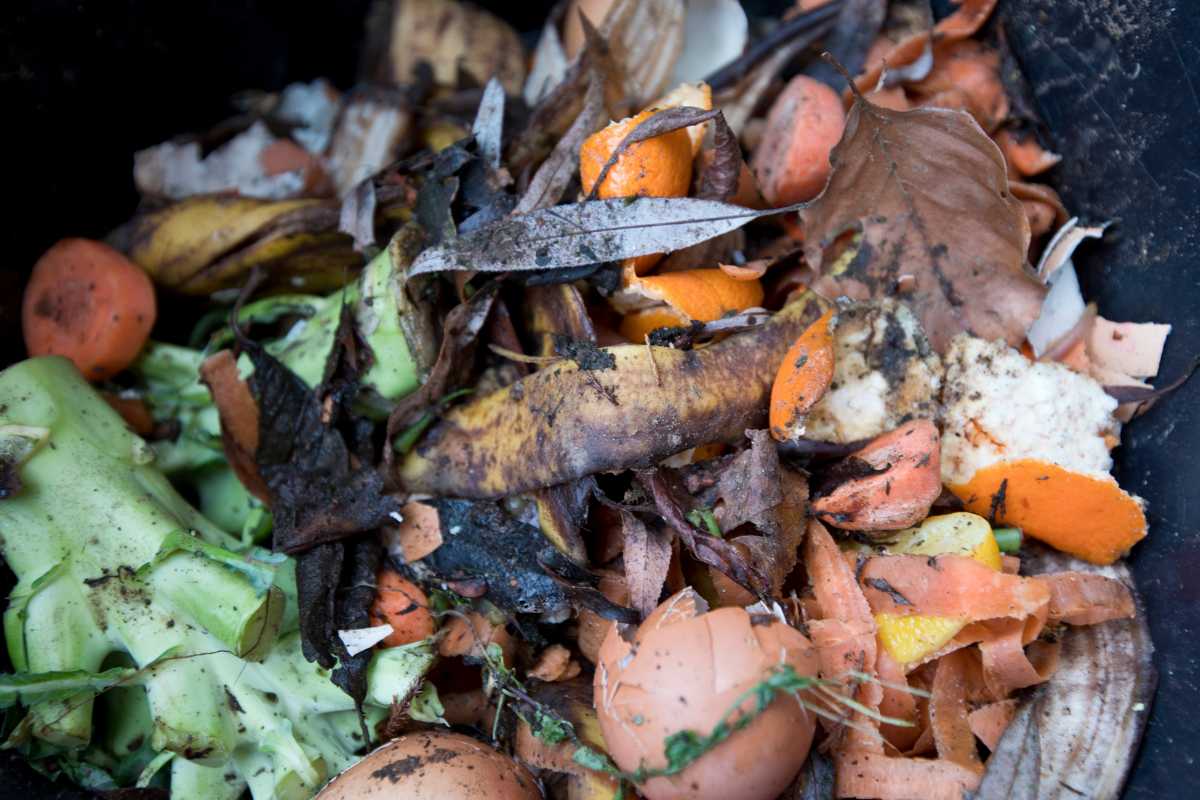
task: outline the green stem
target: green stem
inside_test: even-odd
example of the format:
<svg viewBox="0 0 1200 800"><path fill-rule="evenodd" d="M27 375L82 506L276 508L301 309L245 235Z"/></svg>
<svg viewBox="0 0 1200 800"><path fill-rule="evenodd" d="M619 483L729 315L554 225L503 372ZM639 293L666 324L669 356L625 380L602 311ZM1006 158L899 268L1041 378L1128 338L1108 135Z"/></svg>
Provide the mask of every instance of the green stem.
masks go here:
<svg viewBox="0 0 1200 800"><path fill-rule="evenodd" d="M999 548L1002 553L1011 554L1015 554L1019 552L1022 544L1022 533L1020 529L1011 527L997 528L992 531Z"/></svg>

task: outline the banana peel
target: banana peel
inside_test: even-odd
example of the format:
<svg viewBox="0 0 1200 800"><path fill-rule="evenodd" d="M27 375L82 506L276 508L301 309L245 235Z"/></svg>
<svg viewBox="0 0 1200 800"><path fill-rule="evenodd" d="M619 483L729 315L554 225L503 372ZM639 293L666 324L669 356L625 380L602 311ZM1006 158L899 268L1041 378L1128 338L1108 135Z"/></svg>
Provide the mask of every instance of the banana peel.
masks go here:
<svg viewBox="0 0 1200 800"><path fill-rule="evenodd" d="M747 428L764 425L772 379L788 347L821 312L824 302L809 291L788 305L767 323L704 348L690 351L630 344L603 349L615 359L614 368L585 370L569 360L558 362L500 390L458 406L432 427L414 450L393 468L400 484L409 492L472 498L496 497L543 488L600 472L650 466L673 453L710 442L739 440Z"/></svg>
<svg viewBox="0 0 1200 800"><path fill-rule="evenodd" d="M267 269L275 283L284 282L307 291L324 291L344 285L350 273L362 265L362 256L354 251L352 238L338 231L339 206L336 201L316 199L273 201L232 196L206 195L186 199L137 217L116 236L118 245L159 284L185 294L205 295L222 288L239 285L256 266Z"/></svg>

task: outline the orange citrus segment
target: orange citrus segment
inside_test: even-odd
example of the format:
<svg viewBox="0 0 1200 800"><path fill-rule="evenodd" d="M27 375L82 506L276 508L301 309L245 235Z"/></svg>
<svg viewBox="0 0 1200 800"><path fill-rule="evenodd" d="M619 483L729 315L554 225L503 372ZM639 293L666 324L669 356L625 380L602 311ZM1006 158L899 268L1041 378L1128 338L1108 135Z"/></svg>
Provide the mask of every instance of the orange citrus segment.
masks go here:
<svg viewBox="0 0 1200 800"><path fill-rule="evenodd" d="M993 514L997 524L1012 525L1057 549L1096 564L1111 564L1121 557L1138 541L1146 536L1147 528L1144 510L1138 499L1123 491L1111 476L1092 476L1068 470L1048 462L1031 459L998 462L975 472L967 483L948 487L972 511L981 514Z"/></svg>

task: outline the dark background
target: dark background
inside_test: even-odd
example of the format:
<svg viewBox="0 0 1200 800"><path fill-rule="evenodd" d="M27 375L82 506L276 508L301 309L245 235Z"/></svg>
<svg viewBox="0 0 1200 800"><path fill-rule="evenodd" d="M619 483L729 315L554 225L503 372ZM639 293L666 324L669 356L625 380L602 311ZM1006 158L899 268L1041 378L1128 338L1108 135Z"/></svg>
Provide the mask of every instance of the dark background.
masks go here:
<svg viewBox="0 0 1200 800"><path fill-rule="evenodd" d="M73 0L5 0L0 15L0 190L6 195L0 220L0 365L18 356L19 280L42 251L63 235L101 236L128 217L137 201L131 178L132 152L183 132L202 129L233 112L228 98L242 88L278 89L291 81L326 76L341 88L353 85L367 0L304 2L281 0ZM1188 71L1200 63L1200 16L1160 0L1001 0L998 18L1035 90L1034 101L1065 161L1051 173L1069 208L1087 221L1115 220L1116 224L1102 245L1090 245L1078 258L1085 287L1107 317L1118 320L1163 321L1175 325L1161 373L1167 380L1183 372L1200 350L1200 271L1196 267L1200 204L1200 78ZM1160 679L1159 693L1126 797L1133 798L1200 796L1200 774L1193 767L1193 749L1200 740L1200 652L1196 622L1200 609L1200 418L1200 380L1195 380L1128 426L1117 472L1122 485L1150 501L1151 534L1130 559L1148 609ZM7 754L0 757L0 797L78 797L79 792L49 787ZM492 3L522 31L536 28L550 2ZM758 8L784 4L757 1Z"/></svg>

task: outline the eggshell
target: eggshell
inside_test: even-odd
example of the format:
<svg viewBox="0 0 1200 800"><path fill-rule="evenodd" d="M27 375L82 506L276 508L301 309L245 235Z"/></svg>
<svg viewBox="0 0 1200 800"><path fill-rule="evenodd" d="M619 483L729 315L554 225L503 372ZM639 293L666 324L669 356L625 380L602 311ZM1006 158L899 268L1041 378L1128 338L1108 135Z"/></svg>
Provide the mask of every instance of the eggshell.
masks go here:
<svg viewBox="0 0 1200 800"><path fill-rule="evenodd" d="M318 794L317 800L357 800L368 797L397 798L412 800L540 800L542 795L537 782L525 768L485 744L461 734L437 731L426 731L405 735L380 747L339 775Z"/></svg>
<svg viewBox="0 0 1200 800"><path fill-rule="evenodd" d="M663 602L636 631L629 626L612 628L602 644L593 686L594 701L609 754L622 769L631 771L643 765L653 768L665 767L664 741L683 729L707 736L742 693L761 681L777 664L788 663L801 675L816 675L818 657L812 643L796 629L777 621L754 622L744 609L732 607L708 611L704 600L689 587ZM722 800L733 797L743 800L772 800L788 786L807 757L815 728L815 718L795 696L779 695L761 715L675 776L652 778L638 788L648 800ZM752 699L743 708L753 708Z"/></svg>

